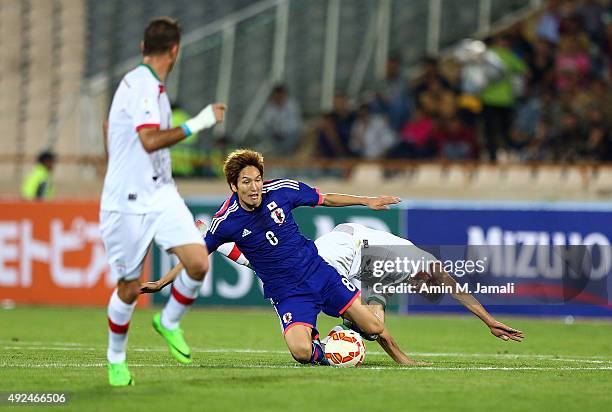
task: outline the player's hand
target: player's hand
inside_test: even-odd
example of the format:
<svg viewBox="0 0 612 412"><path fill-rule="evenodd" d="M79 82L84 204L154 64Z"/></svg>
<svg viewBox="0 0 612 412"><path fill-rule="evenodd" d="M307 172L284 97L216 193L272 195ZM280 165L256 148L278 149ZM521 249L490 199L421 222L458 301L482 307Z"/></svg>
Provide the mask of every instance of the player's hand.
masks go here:
<svg viewBox="0 0 612 412"><path fill-rule="evenodd" d="M378 196L376 197L371 197L367 199L366 204L368 208L375 210L384 210L389 209L389 205L396 204L402 201L400 198L395 196Z"/></svg>
<svg viewBox="0 0 612 412"><path fill-rule="evenodd" d="M414 366L431 366L432 364L433 363L423 361L419 361L410 359L407 359L399 363L403 365Z"/></svg>
<svg viewBox="0 0 612 412"><path fill-rule="evenodd" d="M494 321L489 327L492 334L497 337L505 341L512 340L519 342L523 340L524 336L522 331L514 329L498 321Z"/></svg>
<svg viewBox="0 0 612 412"><path fill-rule="evenodd" d="M160 286L159 282L155 281L150 281L148 282L141 282L140 287L140 292L141 294L150 293L157 293L161 289Z"/></svg>
<svg viewBox="0 0 612 412"><path fill-rule="evenodd" d="M227 107L225 104L221 103L215 103L211 105L214 113L215 119L217 123L222 123L224 120L226 110L227 112Z"/></svg>
<svg viewBox="0 0 612 412"><path fill-rule="evenodd" d="M194 117L188 120L184 124L192 134L198 133L202 130L209 128L215 125L215 124L224 120L224 115L227 108L225 104L221 103L216 103L212 104L209 104Z"/></svg>

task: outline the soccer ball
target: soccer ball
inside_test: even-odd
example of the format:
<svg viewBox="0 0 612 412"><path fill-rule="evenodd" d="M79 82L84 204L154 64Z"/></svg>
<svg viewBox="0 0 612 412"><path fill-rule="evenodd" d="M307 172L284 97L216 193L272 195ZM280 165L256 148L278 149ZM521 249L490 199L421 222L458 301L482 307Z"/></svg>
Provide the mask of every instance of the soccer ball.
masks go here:
<svg viewBox="0 0 612 412"><path fill-rule="evenodd" d="M325 358L329 361L330 365L338 367L357 367L362 363L365 357L365 345L361 337L357 332L350 330L338 330L336 326L325 339Z"/></svg>

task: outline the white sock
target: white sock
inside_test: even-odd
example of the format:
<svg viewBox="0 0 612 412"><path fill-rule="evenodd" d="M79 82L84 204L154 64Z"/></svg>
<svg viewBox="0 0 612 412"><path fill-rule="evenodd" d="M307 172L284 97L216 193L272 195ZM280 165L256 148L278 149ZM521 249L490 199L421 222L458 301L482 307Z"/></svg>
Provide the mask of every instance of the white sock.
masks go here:
<svg viewBox="0 0 612 412"><path fill-rule="evenodd" d="M174 329L178 327L180 320L196 298L201 287L204 281L197 281L188 276L185 271L181 271L173 283L171 291L171 295L161 314L161 325L168 329Z"/></svg>
<svg viewBox="0 0 612 412"><path fill-rule="evenodd" d="M108 307L109 333L109 340L107 354L107 358L110 363L119 363L125 361L126 357L127 339L127 334L129 325L136 303L128 304L122 301L119 297L116 288L110 299Z"/></svg>

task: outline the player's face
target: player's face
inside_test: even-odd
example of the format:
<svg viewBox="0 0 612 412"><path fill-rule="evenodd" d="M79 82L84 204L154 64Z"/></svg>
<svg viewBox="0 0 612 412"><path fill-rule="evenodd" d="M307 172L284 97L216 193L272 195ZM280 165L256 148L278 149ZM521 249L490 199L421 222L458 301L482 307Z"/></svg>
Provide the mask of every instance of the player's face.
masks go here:
<svg viewBox="0 0 612 412"><path fill-rule="evenodd" d="M232 189L237 193L240 202L243 207L248 210L253 210L261 204L262 200L262 195L263 179L258 169L253 166L244 167L239 174L237 182L237 186L232 185Z"/></svg>

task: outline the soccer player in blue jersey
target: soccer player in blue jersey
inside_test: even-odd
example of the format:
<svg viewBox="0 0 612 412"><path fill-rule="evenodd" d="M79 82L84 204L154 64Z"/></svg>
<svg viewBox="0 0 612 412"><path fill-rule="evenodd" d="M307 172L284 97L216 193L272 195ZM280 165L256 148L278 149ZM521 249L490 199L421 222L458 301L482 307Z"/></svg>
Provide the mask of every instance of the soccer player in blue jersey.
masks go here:
<svg viewBox="0 0 612 412"><path fill-rule="evenodd" d="M317 190L301 182L284 179L263 182L264 162L261 154L250 150L236 150L227 157L224 167L226 179L233 193L214 216L205 238L205 242L210 254L225 243L234 242L248 260L263 284L265 297L270 299L279 317L287 345L294 359L301 363L326 364L326 359L317 337L316 320L319 313L323 312L332 317L342 316L351 320L366 334L380 334L384 327L382 320L376 316L358 299L360 292L347 278L340 276L337 271L320 257L314 242L306 238L300 233L291 211L298 206L339 206L362 205L374 210L383 210L400 201L398 197L386 196L368 197L339 194L322 194Z"/></svg>

